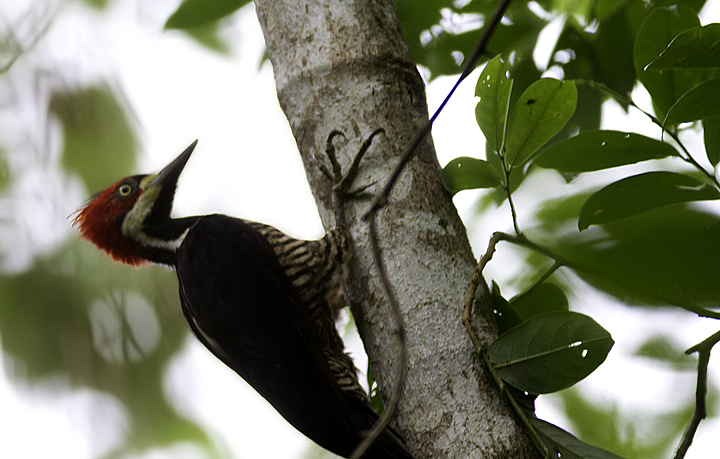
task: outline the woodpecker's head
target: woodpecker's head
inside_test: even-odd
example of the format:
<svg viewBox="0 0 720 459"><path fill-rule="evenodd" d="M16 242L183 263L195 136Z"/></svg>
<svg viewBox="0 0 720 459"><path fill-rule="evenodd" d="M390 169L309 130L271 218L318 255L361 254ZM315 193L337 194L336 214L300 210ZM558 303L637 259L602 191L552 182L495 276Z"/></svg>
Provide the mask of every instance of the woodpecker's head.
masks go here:
<svg viewBox="0 0 720 459"><path fill-rule="evenodd" d="M179 176L197 143L197 139L172 162L157 174L137 175L125 178L95 195L85 207L81 209L73 221L73 226L79 227L82 238L91 242L110 256L116 261L137 267L149 261L171 264L173 254L176 252L189 228L184 219L174 220L170 218L175 190Z"/></svg>

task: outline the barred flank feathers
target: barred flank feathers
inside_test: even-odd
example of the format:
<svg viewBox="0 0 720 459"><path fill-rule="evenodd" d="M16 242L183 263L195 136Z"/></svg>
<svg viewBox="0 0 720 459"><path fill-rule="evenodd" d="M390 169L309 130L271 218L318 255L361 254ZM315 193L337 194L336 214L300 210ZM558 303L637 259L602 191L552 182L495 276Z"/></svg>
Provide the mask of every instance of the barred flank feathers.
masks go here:
<svg viewBox="0 0 720 459"><path fill-rule="evenodd" d="M339 311L347 305L343 291L342 276L342 267L351 254L350 240L344 228L335 228L330 231L320 240L297 240L270 226L255 222L247 222L255 228L269 241L275 252L281 265L296 289L312 321L317 339L325 354L331 371L341 389L353 397L370 406L369 398L358 382L357 371L351 358L344 351L344 345L334 324Z"/></svg>

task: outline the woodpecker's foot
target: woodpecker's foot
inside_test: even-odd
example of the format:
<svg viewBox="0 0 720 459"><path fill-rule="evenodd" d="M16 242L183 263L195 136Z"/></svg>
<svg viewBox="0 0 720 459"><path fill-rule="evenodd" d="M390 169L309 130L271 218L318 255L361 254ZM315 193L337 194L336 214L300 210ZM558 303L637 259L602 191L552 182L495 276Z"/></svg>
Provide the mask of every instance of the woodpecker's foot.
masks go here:
<svg viewBox="0 0 720 459"><path fill-rule="evenodd" d="M374 182L354 189L350 188L357 174L361 160L371 145L374 137L380 133L384 133L384 128L378 128L371 133L361 146L360 149L354 158L347 172L343 175L341 166L338 161L336 155L336 148L333 142L337 136L345 136L340 130L333 130L328 136L326 143L326 151L332 170L330 170L322 164L318 164L321 171L334 184L333 191L333 204L335 208L336 225L344 225L344 205L347 197L360 193L374 184Z"/></svg>

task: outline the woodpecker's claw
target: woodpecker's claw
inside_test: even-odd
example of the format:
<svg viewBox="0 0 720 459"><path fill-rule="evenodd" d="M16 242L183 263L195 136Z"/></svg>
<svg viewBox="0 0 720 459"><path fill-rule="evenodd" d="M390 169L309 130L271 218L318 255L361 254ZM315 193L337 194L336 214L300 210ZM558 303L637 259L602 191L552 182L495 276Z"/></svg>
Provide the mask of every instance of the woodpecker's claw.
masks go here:
<svg viewBox="0 0 720 459"><path fill-rule="evenodd" d="M326 154L332 167L331 171L324 164L319 164L320 171L333 182L333 202L335 209L336 225L344 225L344 202L347 197L353 195L358 194L375 184L376 182L371 183L351 190L350 188L357 174L361 160L371 145L373 139L377 134L385 132L383 128L376 128L363 143L354 158L346 174L343 174L341 166L336 157L336 150L333 140L338 136L346 137L341 131L337 130L330 131L326 143Z"/></svg>
<svg viewBox="0 0 720 459"><path fill-rule="evenodd" d="M338 135L345 137L341 131L337 130L333 130L328 136L326 142L326 154L332 167L332 172L322 163L319 163L318 166L320 170L332 183L336 184L342 181L342 174L341 167L338 161L335 153L336 149L333 141Z"/></svg>

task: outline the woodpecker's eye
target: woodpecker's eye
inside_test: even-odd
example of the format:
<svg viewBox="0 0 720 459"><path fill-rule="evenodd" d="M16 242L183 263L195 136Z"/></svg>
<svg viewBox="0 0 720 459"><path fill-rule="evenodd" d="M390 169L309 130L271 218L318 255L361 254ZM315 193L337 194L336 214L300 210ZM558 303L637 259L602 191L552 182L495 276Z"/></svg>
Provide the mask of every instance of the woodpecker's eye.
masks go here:
<svg viewBox="0 0 720 459"><path fill-rule="evenodd" d="M130 183L124 183L120 185L119 185L117 189L116 190L117 195L122 198L127 197L133 193L134 191L134 186Z"/></svg>

